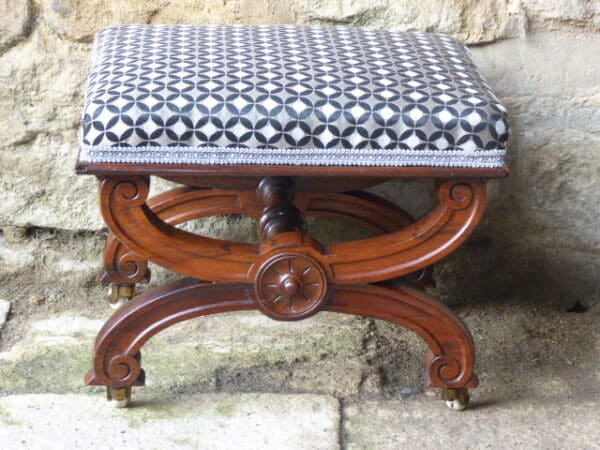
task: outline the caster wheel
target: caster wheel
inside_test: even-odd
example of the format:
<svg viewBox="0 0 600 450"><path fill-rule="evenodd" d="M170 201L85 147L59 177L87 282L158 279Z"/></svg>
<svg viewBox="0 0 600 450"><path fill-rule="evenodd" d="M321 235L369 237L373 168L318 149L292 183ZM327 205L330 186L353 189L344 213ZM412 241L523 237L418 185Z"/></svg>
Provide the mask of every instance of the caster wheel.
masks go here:
<svg viewBox="0 0 600 450"><path fill-rule="evenodd" d="M445 402L447 407L452 410L457 411L462 411L468 406L470 398L468 391L465 387L460 389L444 389L442 392L442 398Z"/></svg>
<svg viewBox="0 0 600 450"><path fill-rule="evenodd" d="M130 299L122 297L119 297L116 301L112 302L113 301L109 302L109 304L110 308L114 310L118 310L122 307L129 303Z"/></svg>
<svg viewBox="0 0 600 450"><path fill-rule="evenodd" d="M112 284L109 290L108 298L107 299L111 308L117 310L128 303L133 297L135 293L135 285Z"/></svg>
<svg viewBox="0 0 600 450"><path fill-rule="evenodd" d="M115 388L107 387L107 399L112 407L117 408L126 408L131 400L131 394L132 392L131 387L123 388Z"/></svg>
<svg viewBox="0 0 600 450"><path fill-rule="evenodd" d="M452 410L457 411L462 411L467 407L467 403L462 402L458 399L453 399L455 400L451 400L445 401L447 407Z"/></svg>
<svg viewBox="0 0 600 450"><path fill-rule="evenodd" d="M122 409L127 407L128 403L128 401L126 400L114 400L114 399L109 401L110 406L116 409Z"/></svg>

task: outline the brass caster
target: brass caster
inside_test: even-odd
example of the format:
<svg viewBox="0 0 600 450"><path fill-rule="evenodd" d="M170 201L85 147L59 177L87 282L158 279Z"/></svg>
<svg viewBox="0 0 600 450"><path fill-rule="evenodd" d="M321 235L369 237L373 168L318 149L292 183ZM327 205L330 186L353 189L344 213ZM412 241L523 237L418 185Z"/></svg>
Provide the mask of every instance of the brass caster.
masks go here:
<svg viewBox="0 0 600 450"><path fill-rule="evenodd" d="M445 402L447 407L452 410L457 411L461 411L465 409L469 403L470 399L468 389L464 388L458 389L443 389L441 397Z"/></svg>
<svg viewBox="0 0 600 450"><path fill-rule="evenodd" d="M121 388L117 388L107 387L107 399L113 407L118 408L125 408L131 400L132 391L131 387Z"/></svg>
<svg viewBox="0 0 600 450"><path fill-rule="evenodd" d="M117 310L128 303L135 295L135 285L131 285L114 283L110 286L108 298L108 301L111 308Z"/></svg>

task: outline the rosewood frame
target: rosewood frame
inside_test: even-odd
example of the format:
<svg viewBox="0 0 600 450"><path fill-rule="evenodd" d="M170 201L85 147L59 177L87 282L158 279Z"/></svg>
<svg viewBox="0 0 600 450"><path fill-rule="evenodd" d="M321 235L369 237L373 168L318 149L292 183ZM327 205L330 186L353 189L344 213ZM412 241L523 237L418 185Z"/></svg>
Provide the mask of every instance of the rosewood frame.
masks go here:
<svg viewBox="0 0 600 450"><path fill-rule="evenodd" d="M141 364L141 348L154 334L176 323L200 316L228 311L257 309L276 320L301 320L322 310L366 316L389 321L413 330L427 343L425 385L447 389L475 388L478 382L474 370L475 353L471 336L461 319L445 306L418 289L431 282L430 266L453 251L469 237L481 219L486 205L485 178L505 176L505 169L353 168L244 167L243 177L237 168L134 166L117 165L79 166L79 173L95 173L100 180L100 203L103 216L111 231L105 246L102 281L131 286L149 281L148 260L185 276L181 279L150 290L136 297L112 316L97 335L92 369L85 377L86 383L118 389L144 385L145 376ZM362 191L348 192L352 187L365 188L395 175L437 177L438 203L418 221L392 203ZM259 244L231 242L192 234L175 227L187 221L218 214L245 214L257 219ZM379 235L350 242L324 244L307 235L305 216L332 217L362 225ZM186 185L148 200L150 175L157 175ZM380 282L400 278L394 289L383 286Z"/></svg>

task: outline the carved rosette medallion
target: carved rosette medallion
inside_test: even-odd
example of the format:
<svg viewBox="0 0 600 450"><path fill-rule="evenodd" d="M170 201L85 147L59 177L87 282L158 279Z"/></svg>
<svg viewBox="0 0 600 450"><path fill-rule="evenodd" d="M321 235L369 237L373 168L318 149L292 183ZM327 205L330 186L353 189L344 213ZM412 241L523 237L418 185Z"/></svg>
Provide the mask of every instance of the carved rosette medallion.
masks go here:
<svg viewBox="0 0 600 450"><path fill-rule="evenodd" d="M327 281L325 273L319 264L310 257L299 254L280 254L266 261L261 268L258 274L256 284L256 295L257 305L262 312L273 319L282 320L300 320L318 312L326 298L327 288Z"/></svg>

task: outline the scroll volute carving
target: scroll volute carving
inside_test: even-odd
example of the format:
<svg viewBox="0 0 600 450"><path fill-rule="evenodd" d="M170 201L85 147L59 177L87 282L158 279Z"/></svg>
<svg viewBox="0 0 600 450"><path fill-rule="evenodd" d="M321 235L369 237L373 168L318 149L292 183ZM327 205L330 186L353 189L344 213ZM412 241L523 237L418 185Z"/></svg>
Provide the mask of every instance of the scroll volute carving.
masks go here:
<svg viewBox="0 0 600 450"><path fill-rule="evenodd" d="M477 387L478 379L474 372L475 355L472 337L463 321L446 306L421 291L406 287L391 289L373 285L348 285L344 286L335 286L329 302L323 309L329 311L366 316L389 321L412 330L424 340L428 347L425 359L426 369L424 382L426 386L449 388Z"/></svg>
<svg viewBox="0 0 600 450"><path fill-rule="evenodd" d="M256 260L258 250L256 245L232 242L200 236L177 228L164 222L146 203L149 187L148 177L132 177L130 178L106 178L101 181L101 209L106 223L120 241L143 259L154 262L173 271L196 278L220 281L249 281L248 274Z"/></svg>
<svg viewBox="0 0 600 450"><path fill-rule="evenodd" d="M104 284L113 283L129 284L140 283L147 283L150 278L150 270L148 267L148 262L142 258L135 252L123 245L113 236L108 236L104 251L104 265L102 270L98 276L98 280Z"/></svg>

